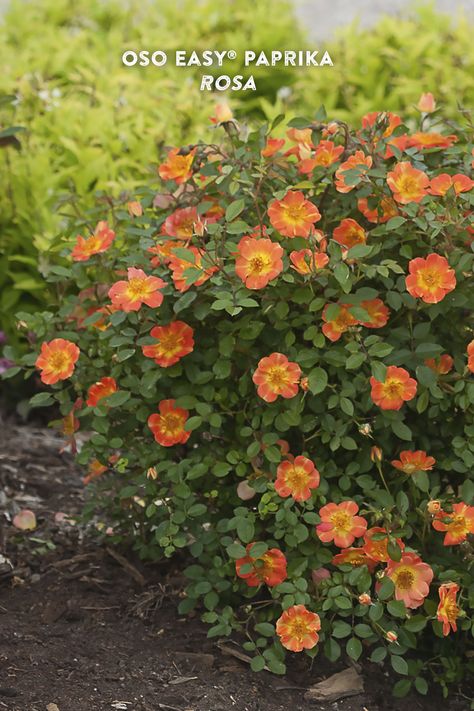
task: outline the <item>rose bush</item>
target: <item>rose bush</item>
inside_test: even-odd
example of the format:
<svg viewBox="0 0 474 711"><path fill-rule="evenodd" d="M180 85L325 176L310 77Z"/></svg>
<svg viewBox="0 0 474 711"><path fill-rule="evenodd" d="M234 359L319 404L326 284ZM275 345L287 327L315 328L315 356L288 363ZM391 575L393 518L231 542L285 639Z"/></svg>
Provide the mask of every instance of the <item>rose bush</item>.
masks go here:
<svg viewBox="0 0 474 711"><path fill-rule="evenodd" d="M387 660L401 677L394 690L401 697L413 687L425 694L431 676L446 690L472 672L474 663L465 653L473 631L474 436L473 329L468 320L472 303L473 126L433 126L427 113L421 113L418 130L409 132L396 114L368 114L354 131L342 122L328 122L321 110L313 122L295 118L283 135L282 118L251 132L228 115L214 144L199 144L170 151L157 168L163 187L144 186L128 204L110 198L73 221L64 254L68 261L51 270L61 303L56 313L19 314L22 327L36 334L36 344L23 361L28 375L36 370L49 389L33 397L33 405L60 404L63 429L74 452L76 430L89 434L78 455L91 490L86 514L99 516L114 542L131 542L141 557L156 560L183 550L191 560L185 571L190 583L180 604L182 614L200 606L211 637L240 633L254 670L285 671L285 649L335 660L346 654L356 661L363 653L379 665Z"/></svg>

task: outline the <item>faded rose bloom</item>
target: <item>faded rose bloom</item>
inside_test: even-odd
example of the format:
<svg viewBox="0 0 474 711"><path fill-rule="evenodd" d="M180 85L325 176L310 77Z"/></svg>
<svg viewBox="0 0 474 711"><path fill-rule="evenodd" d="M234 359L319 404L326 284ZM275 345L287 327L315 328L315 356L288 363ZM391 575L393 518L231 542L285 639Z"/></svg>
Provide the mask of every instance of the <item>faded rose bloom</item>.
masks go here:
<svg viewBox="0 0 474 711"><path fill-rule="evenodd" d="M312 580L315 585L319 585L321 582L330 578L331 574L329 570L323 567L316 569L312 570L311 574Z"/></svg>

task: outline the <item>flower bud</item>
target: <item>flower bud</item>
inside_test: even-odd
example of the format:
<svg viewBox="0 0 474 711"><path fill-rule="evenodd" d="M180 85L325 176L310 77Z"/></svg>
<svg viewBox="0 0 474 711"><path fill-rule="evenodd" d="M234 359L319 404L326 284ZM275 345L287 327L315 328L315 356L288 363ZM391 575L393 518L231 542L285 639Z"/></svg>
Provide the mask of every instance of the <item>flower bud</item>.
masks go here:
<svg viewBox="0 0 474 711"><path fill-rule="evenodd" d="M251 499L255 496L256 492L248 483L245 479L239 483L237 487L237 494L241 500L245 501Z"/></svg>
<svg viewBox="0 0 474 711"><path fill-rule="evenodd" d="M158 478L158 474L155 468L154 467L150 467L147 471L147 473L146 475L148 480L155 480Z"/></svg>
<svg viewBox="0 0 474 711"><path fill-rule="evenodd" d="M141 203L137 201L131 201L127 203L127 208L128 212L131 217L138 217L142 216L143 212L143 209Z"/></svg>
<svg viewBox="0 0 474 711"><path fill-rule="evenodd" d="M387 631L385 635L385 637L390 643L394 643L397 642L398 638L397 634L395 632L391 631Z"/></svg>
<svg viewBox="0 0 474 711"><path fill-rule="evenodd" d="M427 509L430 514L434 515L440 512L441 510L441 504L440 500L430 500L427 505Z"/></svg>
<svg viewBox="0 0 474 711"><path fill-rule="evenodd" d="M301 389L305 392L307 392L309 388L309 382L308 377L302 377L300 381L300 385Z"/></svg>
<svg viewBox="0 0 474 711"><path fill-rule="evenodd" d="M358 600L361 605L363 605L368 606L372 604L372 600L370 595L368 593L364 593L360 595L359 594Z"/></svg>
<svg viewBox="0 0 474 711"><path fill-rule="evenodd" d="M363 423L359 428L359 433L365 436L370 436L372 432L372 428L370 424L371 423Z"/></svg>
<svg viewBox="0 0 474 711"><path fill-rule="evenodd" d="M430 91L426 93L422 93L419 100L417 107L421 112L428 113L432 113L436 108L436 102L434 96Z"/></svg>
<svg viewBox="0 0 474 711"><path fill-rule="evenodd" d="M374 462L381 462L382 460L383 454L381 449L377 446L373 446L371 449L370 454L371 460Z"/></svg>

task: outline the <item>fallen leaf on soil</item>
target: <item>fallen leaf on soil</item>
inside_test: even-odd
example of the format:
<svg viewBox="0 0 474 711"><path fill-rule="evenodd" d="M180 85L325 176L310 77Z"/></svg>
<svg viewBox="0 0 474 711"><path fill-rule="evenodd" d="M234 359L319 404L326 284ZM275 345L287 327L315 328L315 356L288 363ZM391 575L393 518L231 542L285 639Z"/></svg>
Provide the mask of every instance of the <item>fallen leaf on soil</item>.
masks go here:
<svg viewBox="0 0 474 711"><path fill-rule="evenodd" d="M60 711L59 708L56 703L49 703L46 707L47 711Z"/></svg>
<svg viewBox="0 0 474 711"><path fill-rule="evenodd" d="M36 517L33 511L25 509L16 514L13 520L13 525L17 528L21 530L34 530L36 527Z"/></svg>
<svg viewBox="0 0 474 711"><path fill-rule="evenodd" d="M350 667L342 671L333 675L309 688L305 695L305 700L320 701L334 701L343 698L363 693L364 689L362 677L358 674L354 668Z"/></svg>

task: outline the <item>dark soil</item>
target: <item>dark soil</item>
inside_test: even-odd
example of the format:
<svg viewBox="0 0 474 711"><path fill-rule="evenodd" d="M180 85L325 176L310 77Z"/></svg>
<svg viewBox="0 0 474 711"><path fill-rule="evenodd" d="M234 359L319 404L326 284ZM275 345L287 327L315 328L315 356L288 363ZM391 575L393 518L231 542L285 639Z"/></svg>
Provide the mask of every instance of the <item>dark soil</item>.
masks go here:
<svg viewBox="0 0 474 711"><path fill-rule="evenodd" d="M0 519L0 599L0 711L177 711L360 711L463 711L469 707L465 699L455 698L450 706L431 693L429 700L415 695L401 701L391 697L391 681L376 665L363 665L365 693L323 705L303 699L306 689L344 667L316 660L311 670L307 656L298 656L284 679L265 672L253 675L247 664L234 656L243 653L239 645L227 640L223 649L213 640L206 639L206 627L197 617L182 619L176 612L184 581L174 564L145 566L95 542L80 526L57 521L57 511L72 515L80 511L83 486L69 455L58 453L62 442L46 429L8 427L0 422L0 503L5 513ZM20 507L35 510L39 526L34 532L22 533L13 528L9 519Z"/></svg>

